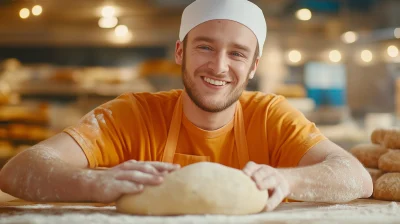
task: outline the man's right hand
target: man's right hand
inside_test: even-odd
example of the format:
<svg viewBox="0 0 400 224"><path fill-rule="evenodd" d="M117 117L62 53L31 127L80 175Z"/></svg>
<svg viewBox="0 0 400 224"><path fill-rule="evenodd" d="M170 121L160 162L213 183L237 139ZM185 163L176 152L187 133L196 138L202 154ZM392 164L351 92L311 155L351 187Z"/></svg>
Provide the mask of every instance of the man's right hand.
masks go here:
<svg viewBox="0 0 400 224"><path fill-rule="evenodd" d="M86 179L87 183L93 194L93 201L105 203L115 202L120 197L125 194L133 194L140 193L146 185L158 185L162 183L165 175L180 168L180 166L176 164L165 163L161 162L141 162L133 160L130 160L114 167L110 169L102 170L85 170L83 175L80 176L80 178Z"/></svg>

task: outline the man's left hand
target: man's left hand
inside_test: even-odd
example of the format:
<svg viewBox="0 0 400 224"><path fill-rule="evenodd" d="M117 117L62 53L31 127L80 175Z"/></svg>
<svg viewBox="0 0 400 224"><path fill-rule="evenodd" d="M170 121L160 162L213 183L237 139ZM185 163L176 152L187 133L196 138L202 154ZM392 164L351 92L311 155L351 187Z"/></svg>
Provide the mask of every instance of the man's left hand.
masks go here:
<svg viewBox="0 0 400 224"><path fill-rule="evenodd" d="M290 186L284 175L277 169L270 166L266 165L257 164L253 162L250 162L243 168L243 172L252 178L255 182L257 186L260 190L268 190L269 197L266 204L265 211L272 211L289 195L290 191Z"/></svg>

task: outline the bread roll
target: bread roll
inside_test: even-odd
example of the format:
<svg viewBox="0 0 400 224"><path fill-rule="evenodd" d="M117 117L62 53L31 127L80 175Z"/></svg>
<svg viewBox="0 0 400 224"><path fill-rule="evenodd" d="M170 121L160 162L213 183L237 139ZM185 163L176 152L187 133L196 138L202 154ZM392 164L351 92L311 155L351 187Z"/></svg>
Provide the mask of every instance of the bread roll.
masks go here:
<svg viewBox="0 0 400 224"><path fill-rule="evenodd" d="M365 167L370 168L378 168L378 163L379 157L389 151L388 150L388 149L380 145L374 144L359 144L350 149L350 151Z"/></svg>
<svg viewBox="0 0 400 224"><path fill-rule="evenodd" d="M388 173L384 174L375 182L374 187L373 197L376 199L383 200L396 201L400 201L400 173Z"/></svg>
<svg viewBox="0 0 400 224"><path fill-rule="evenodd" d="M383 171L388 172L400 172L400 150L389 150L389 151L381 156L378 161L378 168Z"/></svg>
<svg viewBox="0 0 400 224"><path fill-rule="evenodd" d="M371 137L371 142L374 144L383 144L384 137L385 133L385 130L383 129L376 129L372 132Z"/></svg>
<svg viewBox="0 0 400 224"><path fill-rule="evenodd" d="M371 137L371 142L375 144L379 144L385 147L386 148L396 149L400 149L400 129L394 128L390 128L392 129L376 129L372 132Z"/></svg>

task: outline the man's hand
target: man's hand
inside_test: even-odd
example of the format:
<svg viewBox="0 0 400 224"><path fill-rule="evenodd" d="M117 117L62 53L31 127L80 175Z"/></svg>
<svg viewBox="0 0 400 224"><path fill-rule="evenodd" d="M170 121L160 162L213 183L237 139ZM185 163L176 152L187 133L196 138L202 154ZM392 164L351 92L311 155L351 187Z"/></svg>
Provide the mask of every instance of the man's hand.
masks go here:
<svg viewBox="0 0 400 224"><path fill-rule="evenodd" d="M243 168L243 172L252 178L255 182L257 186L260 190L268 190L269 197L266 204L265 211L271 211L275 209L290 192L290 187L288 182L284 176L279 170L269 166L257 164L253 162L250 162Z"/></svg>
<svg viewBox="0 0 400 224"><path fill-rule="evenodd" d="M159 162L139 162L131 160L109 169L105 170L86 170L84 174L78 178L86 178L91 189L93 189L93 200L97 202L107 203L115 201L124 194L133 194L140 193L146 185L158 185L162 183L165 175L176 170L180 167L179 165Z"/></svg>

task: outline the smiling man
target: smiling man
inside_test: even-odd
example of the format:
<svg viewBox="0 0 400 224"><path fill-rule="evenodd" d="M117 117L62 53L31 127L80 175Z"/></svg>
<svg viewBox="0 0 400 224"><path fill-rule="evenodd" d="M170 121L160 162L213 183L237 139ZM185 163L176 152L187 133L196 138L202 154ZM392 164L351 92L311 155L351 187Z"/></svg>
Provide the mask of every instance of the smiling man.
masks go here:
<svg viewBox="0 0 400 224"><path fill-rule="evenodd" d="M261 189L267 189L270 195L265 209L270 212L285 198L304 201L344 202L363 197L369 197L372 193L371 177L360 163L347 152L322 135L313 123L308 120L282 97L277 95L245 91L248 81L254 77L262 53L267 31L265 19L261 9L247 0L197 0L188 6L183 13L178 41L176 42L175 61L182 66L184 89L153 93L127 93L91 111L77 124L67 128L61 133L17 155L0 172L0 186L3 191L22 199L38 201L82 201L113 202L125 193L140 193L145 186L162 184L165 175L178 169L183 166L202 161L210 161L243 170ZM111 169L92 169L105 166Z"/></svg>

